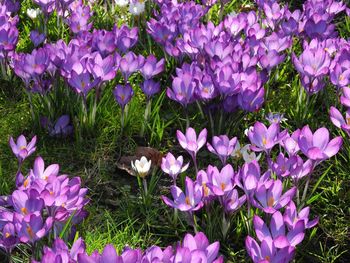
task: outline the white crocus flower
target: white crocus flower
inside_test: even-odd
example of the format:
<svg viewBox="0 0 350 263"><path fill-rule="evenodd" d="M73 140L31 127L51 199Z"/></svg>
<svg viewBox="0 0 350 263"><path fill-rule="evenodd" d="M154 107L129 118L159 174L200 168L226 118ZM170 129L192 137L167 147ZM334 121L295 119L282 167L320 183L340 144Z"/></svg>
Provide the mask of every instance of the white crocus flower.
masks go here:
<svg viewBox="0 0 350 263"><path fill-rule="evenodd" d="M253 161L254 160L258 161L261 157L261 155L260 153L257 157L255 153L256 152L251 152L250 150L250 146L252 145L248 144L246 145L245 146L241 148L241 153L245 162L248 163Z"/></svg>
<svg viewBox="0 0 350 263"><path fill-rule="evenodd" d="M142 156L140 160L135 160L135 163L131 162L131 165L134 171L142 178L144 178L148 174L151 167L151 160L148 161L146 157L144 156Z"/></svg>
<svg viewBox="0 0 350 263"><path fill-rule="evenodd" d="M129 0L115 0L116 5L120 7L124 7L128 5L129 4Z"/></svg>
<svg viewBox="0 0 350 263"><path fill-rule="evenodd" d="M144 12L145 8L145 2L142 0L138 0L135 2L131 2L129 6L129 12L134 15L139 15Z"/></svg>
<svg viewBox="0 0 350 263"><path fill-rule="evenodd" d="M233 151L231 154L232 157L235 158L240 159L242 157L241 148L239 141L237 139L237 142Z"/></svg>
<svg viewBox="0 0 350 263"><path fill-rule="evenodd" d="M38 8L36 9L27 9L27 13L28 17L29 17L33 20L37 18L37 16L41 14L42 13L40 9Z"/></svg>

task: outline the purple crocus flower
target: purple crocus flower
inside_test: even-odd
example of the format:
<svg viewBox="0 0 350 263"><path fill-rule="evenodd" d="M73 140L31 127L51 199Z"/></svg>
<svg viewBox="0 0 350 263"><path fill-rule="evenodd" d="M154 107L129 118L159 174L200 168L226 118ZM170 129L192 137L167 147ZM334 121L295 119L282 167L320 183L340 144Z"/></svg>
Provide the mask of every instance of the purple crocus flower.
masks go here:
<svg viewBox="0 0 350 263"><path fill-rule="evenodd" d="M234 136L231 140L226 136L228 135L221 135L219 136L214 136L212 140L212 145L209 143L207 143L207 147L209 151L217 155L220 159L223 165L227 164L226 163L227 158L231 155L234 149L237 142L237 138L235 137Z"/></svg>
<svg viewBox="0 0 350 263"><path fill-rule="evenodd" d="M11 198L12 203L15 211L19 214L26 218L32 214L40 215L42 210L44 206L44 204L43 200L39 198L39 193L35 190L30 190L29 195L25 192L21 190L17 190L12 193Z"/></svg>
<svg viewBox="0 0 350 263"><path fill-rule="evenodd" d="M115 36L112 32L104 30L95 30L93 31L92 40L92 46L94 50L98 50L100 55L104 58L109 55L113 53L116 49L115 40Z"/></svg>
<svg viewBox="0 0 350 263"><path fill-rule="evenodd" d="M242 189L243 189L247 196L250 198L256 189L258 185L262 184L270 178L271 173L272 172L268 171L262 175L261 174L260 167L259 163L255 160L252 161L244 164L242 168L238 174L235 179L235 183Z"/></svg>
<svg viewBox="0 0 350 263"><path fill-rule="evenodd" d="M131 75L135 72L139 70L144 64L144 58L142 55L138 55L138 57L135 53L131 52L128 52L120 61L119 63L121 72L122 72L123 76L125 81L127 81L130 76Z"/></svg>
<svg viewBox="0 0 350 263"><path fill-rule="evenodd" d="M300 135L300 129L297 129L290 135L287 133L286 137L280 141L280 145L286 150L289 156L292 156L298 153L300 149L298 144L298 140Z"/></svg>
<svg viewBox="0 0 350 263"><path fill-rule="evenodd" d="M296 247L297 245L301 243L304 238L305 232L304 234L305 228L304 220L299 220L294 224L292 228L288 229L288 231L286 234L286 226L281 212L276 211L272 216L269 228L267 225L259 216L255 215L253 219L254 226L257 237L262 242L267 239L272 239L273 243L276 248L292 247Z"/></svg>
<svg viewBox="0 0 350 263"><path fill-rule="evenodd" d="M328 53L322 47L317 45L317 43L313 43L311 42L309 47L308 45L299 58L297 58L293 53L293 61L296 68L301 74L306 75L310 77L317 77L324 76L328 73L330 64L330 58ZM314 48L310 48L311 44L316 46ZM312 40L315 41L317 40Z"/></svg>
<svg viewBox="0 0 350 263"><path fill-rule="evenodd" d="M262 107L264 100L265 89L261 87L261 88L256 89L252 89L248 88L244 89L238 94L237 101L240 107L244 110L251 112L257 111Z"/></svg>
<svg viewBox="0 0 350 263"><path fill-rule="evenodd" d="M78 254L78 262L81 263L89 263L110 262L116 262L131 263L140 262L141 260L142 255L141 254L141 250L137 249L134 250L129 248L124 249L124 250L121 255L118 255L113 245L112 244L108 244L104 249L100 255L97 251L93 252L89 257L86 253L86 252Z"/></svg>
<svg viewBox="0 0 350 263"><path fill-rule="evenodd" d="M291 229L295 228L297 223L301 220L304 221L305 229L308 229L313 227L318 224L319 218L317 217L309 222L309 217L310 207L306 207L302 209L298 212L298 211L294 202L290 200L290 202L286 207L283 217L283 219L288 228Z"/></svg>
<svg viewBox="0 0 350 263"><path fill-rule="evenodd" d="M160 83L155 81L151 79L147 79L141 84L141 88L144 93L147 97L148 100L154 95L160 91Z"/></svg>
<svg viewBox="0 0 350 263"><path fill-rule="evenodd" d="M348 87L343 87L342 92L343 90L342 97L341 95L340 100L341 104L348 108L350 108L350 88Z"/></svg>
<svg viewBox="0 0 350 263"><path fill-rule="evenodd" d="M186 150L191 156L193 160L196 167L197 169L196 156L198 151L203 147L206 142L207 134L207 130L206 128L202 130L199 134L197 139L196 131L192 128L190 127L186 129L186 135L185 135L179 130L177 130L177 138L182 148Z"/></svg>
<svg viewBox="0 0 350 263"><path fill-rule="evenodd" d="M52 128L49 133L51 137L52 136L66 136L70 135L73 131L73 127L74 126L70 125L70 119L69 115L62 115L62 116L58 118L56 122Z"/></svg>
<svg viewBox="0 0 350 263"><path fill-rule="evenodd" d="M15 226L13 223L9 222L10 223L5 224L2 229L2 236L0 240L0 247L4 248L9 254L13 248L19 243L19 240L17 236Z"/></svg>
<svg viewBox="0 0 350 263"><path fill-rule="evenodd" d="M267 114L266 119L267 120L268 120L270 124L276 123L280 123L287 120L286 119L285 117L284 119L284 114L282 113L271 113L271 112Z"/></svg>
<svg viewBox="0 0 350 263"><path fill-rule="evenodd" d="M28 144L26 138L22 135L20 135L17 139L16 144L11 136L9 142L9 143L13 152L17 158L19 162L21 162L33 153L36 149L36 147L35 146L37 137L35 135L32 139Z"/></svg>
<svg viewBox="0 0 350 263"><path fill-rule="evenodd" d="M158 62L155 56L153 55L149 55L145 60L143 65L140 69L140 71L143 76L146 80L150 79L155 76L162 72L164 69L164 59L162 59Z"/></svg>
<svg viewBox="0 0 350 263"><path fill-rule="evenodd" d="M329 113L331 121L336 127L340 128L345 131L349 136L350 134L350 109L346 111L346 113L345 120L343 116L339 111L339 110L332 106L331 107Z"/></svg>
<svg viewBox="0 0 350 263"><path fill-rule="evenodd" d="M159 247L157 246L153 246L151 247L145 251L142 260L142 262L146 263L159 262L170 263L172 262L171 259L173 255L173 248L170 246L169 246L163 250Z"/></svg>
<svg viewBox="0 0 350 263"><path fill-rule="evenodd" d="M85 252L85 245L82 239L80 238L75 241L71 249L69 250L67 246L64 242L64 241L58 238L54 241L52 248L46 247L44 247L43 251L43 255L41 261L39 262L44 263L49 263L53 261L54 259L54 262L66 262L63 260L66 260L70 262L77 262L78 258L78 255Z"/></svg>
<svg viewBox="0 0 350 263"><path fill-rule="evenodd" d="M248 134L248 136L252 145L251 149L255 151L264 151L268 153L269 153L272 148L281 140L281 138L284 134L280 133L280 127L278 123L274 123L269 126L269 128L267 128L264 124L260 122L256 122L253 127L254 128L249 129Z"/></svg>
<svg viewBox="0 0 350 263"><path fill-rule="evenodd" d="M191 260L188 262L193 262L200 259L200 262L215 263L223 263L223 258L218 255L220 246L219 242L215 242L210 244L207 238L204 233L200 232L193 236L190 234L186 234L183 241L181 246L177 248L177 252L181 251L181 249L185 248L189 250ZM186 262L184 261L176 261L176 254L174 262ZM182 258L186 259L187 257Z"/></svg>
<svg viewBox="0 0 350 263"><path fill-rule="evenodd" d="M124 110L126 105L128 104L134 94L133 90L130 84L122 85L118 84L115 88L113 92L115 98L118 103L122 109L122 111Z"/></svg>
<svg viewBox="0 0 350 263"><path fill-rule="evenodd" d="M228 193L224 195L223 200L224 209L226 213L231 213L238 210L245 202L247 198L246 194L240 197L239 196L238 192L235 188Z"/></svg>
<svg viewBox="0 0 350 263"><path fill-rule="evenodd" d="M117 46L118 49L123 53L124 53L129 49L133 47L137 42L138 38L138 29L137 27L129 28L125 25L123 25L119 28L115 25L113 29L113 33L115 34L115 42Z"/></svg>
<svg viewBox="0 0 350 263"><path fill-rule="evenodd" d="M54 3L55 5L55 0L33 0L34 3L40 6L44 14L45 13L47 15L52 12L54 8L53 7Z"/></svg>
<svg viewBox="0 0 350 263"><path fill-rule="evenodd" d="M92 13L90 9L90 6L87 6L79 5L72 13L69 17L67 21L72 32L76 34L81 34L85 31L87 31L91 29L92 25L92 23L88 23L92 15Z"/></svg>
<svg viewBox="0 0 350 263"><path fill-rule="evenodd" d="M271 214L275 213L278 209L282 208L288 204L294 196L296 192L296 187L293 187L283 194L282 195L283 185L280 180L275 180L271 179L257 186L254 194L254 198L252 200L252 204L256 207L263 210L266 213Z"/></svg>
<svg viewBox="0 0 350 263"><path fill-rule="evenodd" d="M295 169L298 164L298 160L297 156L292 156L288 158L284 156L284 155L282 152L277 156L276 161L277 162L273 162L270 166L273 172L280 178L282 177L282 178L286 177L290 175L292 170Z"/></svg>
<svg viewBox="0 0 350 263"><path fill-rule="evenodd" d="M0 50L3 51L7 52L12 51L14 50L18 40L18 33L19 35L17 28L14 26L10 26L8 29L4 28L0 29Z"/></svg>
<svg viewBox="0 0 350 263"><path fill-rule="evenodd" d="M101 79L102 81L106 81L111 80L115 78L116 74L117 67L115 61L115 57L112 55L107 56L104 58L99 54L98 53L92 58L90 58L88 63L87 64L87 70L93 75L95 79Z"/></svg>
<svg viewBox="0 0 350 263"><path fill-rule="evenodd" d="M339 150L342 144L342 138L339 136L335 138L330 141L329 138L329 133L327 129L323 127L315 131L313 134L308 125L302 128L298 141L298 144L302 152L310 159L314 161L319 162L329 158L335 155Z"/></svg>
<svg viewBox="0 0 350 263"><path fill-rule="evenodd" d="M202 196L203 198L203 192L202 188L198 183L194 182L188 177L186 177L185 182L185 193L178 187L174 185L172 186L171 187L171 193L173 197L174 201L164 196L162 196L162 198L166 205L170 206L170 207L178 209L181 211L189 211L187 212L195 211L199 210L203 205Z"/></svg>
<svg viewBox="0 0 350 263"><path fill-rule="evenodd" d="M177 159L169 152L166 156L162 158L161 168L163 172L167 174L173 178L174 185L175 183L176 185L176 180L178 175L183 172L186 171L189 165L189 163L188 163L183 166L183 157L181 156L180 155Z"/></svg>
<svg viewBox="0 0 350 263"><path fill-rule="evenodd" d="M212 200L215 196L212 192L208 186L208 185L212 180L212 175L215 173L219 173L216 167L209 165L206 171L202 170L198 171L196 178L196 182L202 186L203 190L203 195L204 201L208 201Z"/></svg>
<svg viewBox="0 0 350 263"><path fill-rule="evenodd" d="M43 184L45 184L49 181L54 180L57 176L59 172L59 165L57 164L52 164L45 168L45 164L43 159L40 156L36 158L34 162L34 166L32 170L30 170L30 176L31 176L36 179L40 179L41 180Z"/></svg>
<svg viewBox="0 0 350 263"><path fill-rule="evenodd" d="M32 42L34 45L34 47L38 47L40 44L44 42L46 38L45 34L40 34L38 31L34 30L30 32L30 38Z"/></svg>
<svg viewBox="0 0 350 263"><path fill-rule="evenodd" d="M208 184L209 189L217 196L222 196L226 193L228 193L234 188L235 174L233 169L231 165L229 164L228 164L222 168L220 173L216 167L214 167L211 176L211 180Z"/></svg>
<svg viewBox="0 0 350 263"><path fill-rule="evenodd" d="M291 261L294 256L295 251L295 247L285 247L281 249L277 249L273 243L273 241L271 238L267 238L262 241L260 246L252 237L248 236L245 241L246 250L254 263L286 263Z"/></svg>
<svg viewBox="0 0 350 263"><path fill-rule="evenodd" d="M187 105L191 103L195 100L194 96L196 84L191 74L189 73L184 73L179 77L175 77L173 80L172 84L172 88L168 88L167 91L167 96L171 99L176 101L183 105L181 106L187 107Z"/></svg>
<svg viewBox="0 0 350 263"><path fill-rule="evenodd" d="M21 220L23 221L18 224L18 234L21 242L25 243L29 242L33 244L36 240L43 238L48 232L51 229L53 221L51 217L48 217L44 222L43 218L39 215L31 214L27 221L25 220Z"/></svg>
<svg viewBox="0 0 350 263"><path fill-rule="evenodd" d="M313 171L314 167L313 161L309 159L304 162L302 158L301 157L297 155L297 161L296 165L294 165L290 171L290 177L296 182L302 178L308 175Z"/></svg>
<svg viewBox="0 0 350 263"><path fill-rule="evenodd" d="M312 94L317 92L323 88L323 83L322 78L327 74L328 74L331 61L329 54L326 50L325 52L325 47L321 45L318 41L314 39L305 48L303 52L298 59L295 54L292 54L292 59L295 66L297 70L302 76L302 84L306 89L308 93Z"/></svg>
<svg viewBox="0 0 350 263"><path fill-rule="evenodd" d="M38 49L34 49L32 53L30 54L26 54L24 58L24 64L23 68L25 72L33 76L34 75L40 75L44 73L44 72L47 68L49 64L49 57L46 49L42 48Z"/></svg>

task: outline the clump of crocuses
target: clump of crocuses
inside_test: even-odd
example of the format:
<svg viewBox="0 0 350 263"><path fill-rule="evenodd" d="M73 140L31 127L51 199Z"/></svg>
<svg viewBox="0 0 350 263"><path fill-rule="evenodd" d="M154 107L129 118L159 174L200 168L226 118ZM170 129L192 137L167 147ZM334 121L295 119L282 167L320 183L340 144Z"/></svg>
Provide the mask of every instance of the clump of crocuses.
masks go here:
<svg viewBox="0 0 350 263"><path fill-rule="evenodd" d="M35 151L36 136L34 137L28 145L25 138L22 134L17 140L17 145L11 137L10 141L13 152L19 159L19 168L16 177L16 190L9 195L1 198L0 221L1 221L0 228L2 235L0 235L0 245L9 255L18 244L23 243L28 244L34 247L37 242L46 236L57 238L60 234L67 237L73 234L73 229L64 227L69 220L73 225L79 223L86 217L87 213L84 208L88 201L86 197L87 189L81 187L81 181L80 177L69 178L68 175L60 174L58 164L45 165L44 161L40 156L35 159L33 167L25 177L22 173L22 162L31 154Z"/></svg>
<svg viewBox="0 0 350 263"><path fill-rule="evenodd" d="M173 262L177 262L182 259L188 262L198 262L199 258L202 262L211 263L219 263L223 262L223 257L219 255L219 242L210 243L204 233L200 232L195 235L186 234L182 242L179 242L176 247L169 246L164 249L157 246L152 246L143 251L140 249L133 249L129 247L125 247L122 252L118 255L114 246L111 244L106 245L101 253L95 251L90 255L87 254L85 245L83 240L80 238L73 244L71 249L60 239L56 239L51 249L49 246L44 248L41 263L47 263L52 262L53 259L59 262L66 260L70 262L89 263L114 262L129 263L152 262L164 262L168 263Z"/></svg>
<svg viewBox="0 0 350 263"><path fill-rule="evenodd" d="M246 248L254 263L266 259L276 262L288 262L293 259L296 246L304 240L305 230L317 225L318 219L309 220L309 214L310 208L305 206L311 176L317 165L336 154L342 145L342 140L339 136L330 140L328 131L325 127L320 128L313 133L308 126L298 129L291 134L286 130L281 131L279 122L274 122L268 126L257 121L253 126L248 128L247 135L251 143L250 150L264 153L263 160L267 162L267 170L263 172L257 159L246 159L242 166L233 166L228 156L233 155L235 163L243 155L233 154L237 147L238 142L236 137L230 140L228 136L224 135L212 137L215 148L208 142L208 150L219 157L221 161L217 166L212 163L205 169L197 171L195 178L185 177L185 190L178 186L175 178L170 189L172 198L162 197L165 204L184 213L188 222L196 230L200 229L202 223L197 219L208 220L215 215L202 216L202 214L210 213L213 203L217 202L222 208L222 217L221 230L224 238L230 229L230 222L236 211L247 204L247 220L253 219L252 223L260 243L250 236L246 240ZM199 140L195 135L194 128L188 128L189 134L178 137L180 144L189 154L195 163L200 147L206 143L206 136ZM182 172L183 158L176 162L176 158L169 153L169 157L163 159L162 169L169 175L169 167L173 167L176 175ZM263 213L273 216L269 228L258 215ZM258 209L258 214L252 215L252 206ZM252 235L252 228L248 227L249 234ZM271 154L278 149L277 155ZM300 210L296 210L297 203ZM192 139L188 138L193 133ZM237 167L237 171L232 168Z"/></svg>

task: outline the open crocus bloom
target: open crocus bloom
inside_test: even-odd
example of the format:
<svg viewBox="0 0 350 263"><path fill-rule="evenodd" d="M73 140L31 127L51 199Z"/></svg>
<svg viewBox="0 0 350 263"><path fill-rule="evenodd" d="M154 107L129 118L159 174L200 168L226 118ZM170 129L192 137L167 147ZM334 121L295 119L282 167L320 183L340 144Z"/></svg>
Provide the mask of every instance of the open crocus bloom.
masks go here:
<svg viewBox="0 0 350 263"><path fill-rule="evenodd" d="M203 205L202 199L203 195L202 187L198 183L194 182L188 177L186 177L185 184L185 193L178 187L173 185L171 188L171 193L173 197L174 201L173 201L168 198L164 196L162 196L162 198L166 205L170 206L171 207L179 209L181 211L195 211L200 209Z"/></svg>
<svg viewBox="0 0 350 263"><path fill-rule="evenodd" d="M183 158L184 157L180 156L176 159L170 152L166 155L167 156L162 158L161 169L164 171L162 172L169 174L173 179L175 184L178 174L179 174L187 170L189 163L188 163L183 166Z"/></svg>
<svg viewBox="0 0 350 263"><path fill-rule="evenodd" d="M35 146L37 137L35 135L32 139L28 144L26 138L22 135L20 135L15 143L13 138L11 136L9 142L13 153L15 154L19 161L22 161L33 153L36 149L36 147Z"/></svg>
<svg viewBox="0 0 350 263"><path fill-rule="evenodd" d="M136 160L134 164L134 162L131 162L131 165L133 169L140 177L144 178L148 174L151 167L151 160L148 161L146 157L144 156L142 156L140 160Z"/></svg>
<svg viewBox="0 0 350 263"><path fill-rule="evenodd" d="M301 132L298 141L299 146L301 151L310 159L316 161L322 161L331 157L335 155L339 150L342 144L342 138L339 136L335 138L330 141L329 138L329 133L327 129L323 127L315 131L313 134L308 125L301 130Z"/></svg>
<svg viewBox="0 0 350 263"><path fill-rule="evenodd" d="M346 113L345 120L343 116L339 111L339 110L332 106L329 112L330 118L332 122L336 127L340 128L345 131L349 136L350 134L350 110L347 110Z"/></svg>

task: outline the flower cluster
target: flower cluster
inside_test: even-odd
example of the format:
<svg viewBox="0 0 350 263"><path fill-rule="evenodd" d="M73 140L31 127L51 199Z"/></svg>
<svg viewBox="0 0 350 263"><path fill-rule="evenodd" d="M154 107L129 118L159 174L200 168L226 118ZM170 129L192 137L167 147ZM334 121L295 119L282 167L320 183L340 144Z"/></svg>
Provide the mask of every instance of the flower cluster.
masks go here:
<svg viewBox="0 0 350 263"><path fill-rule="evenodd" d="M137 263L144 262L163 262L167 263L176 262L198 262L198 261L210 263L219 263L223 262L223 257L218 254L220 245L218 241L210 244L205 234L200 232L195 235L187 234L184 238L183 242L179 242L175 248L168 246L167 248L163 249L157 246L153 246L145 250L144 252L140 249L133 249L129 247L125 247L119 256L113 245L109 244L103 250L101 254L97 251L93 252L90 256L85 252L85 245L82 239L80 238L74 243L71 249L60 239L56 239L52 247L53 248L46 247L44 248L41 263L58 262L100 263L105 262Z"/></svg>
<svg viewBox="0 0 350 263"><path fill-rule="evenodd" d="M254 206L264 213L271 214L273 219L269 229L259 216L254 216L254 222L255 230L261 246L252 238L248 237L246 243L248 252L254 262L259 262L268 256L273 262L289 262L293 257L295 246L303 240L305 229L312 227L317 223L318 219L308 222L309 208L305 207L298 214L293 199L296 198L298 207L305 205L307 189L312 172L319 163L335 155L339 150L342 144L341 136L330 140L328 129L320 128L313 133L308 126L289 134L287 130L280 131L280 124L275 122L268 127L257 121L253 127L249 128L247 134L251 143L250 150L265 153L268 169L263 174L257 160L248 160L235 172L232 165L227 163L228 157L232 156L237 144L237 138L229 139L226 135L214 136L212 144L207 143L208 150L218 156L222 163L222 168L210 165L204 170L198 171L195 180L185 177L185 192L176 184L177 175L186 170L188 165L183 166L183 159L181 155L177 160L170 152L162 161L162 170L173 178L174 183L171 187L172 199L162 195L164 203L186 213L190 219L190 223L195 227L195 212L206 206L206 210L211 208L210 204L217 200L223 208L224 218L229 217L246 202L250 214L250 207ZM205 144L207 135L204 129L197 138L194 128L188 128L185 135L178 131L178 139L181 146L191 155L196 169L196 156L198 152ZM271 157L273 148L279 144L281 150L275 159ZM304 194L301 198L297 190L304 182L303 178L306 178ZM228 229L229 225L223 227L223 235ZM307 159L302 159L301 152ZM283 209L285 216L280 215Z"/></svg>
<svg viewBox="0 0 350 263"><path fill-rule="evenodd" d="M172 56L181 58L188 55L192 60L191 64L186 63L176 70L176 75L173 80L172 87L168 89L167 94L169 98L178 102L185 107L197 100L207 102L216 98L220 97L224 110L230 112L239 107L247 111L254 111L260 108L264 100L264 84L270 71L285 59L284 51L292 45L292 39L289 33L285 32L281 26L283 19L269 20L269 24L273 23L272 29L261 26L262 18L253 12L229 15L217 26L210 22L206 24L200 23L199 18L205 14L205 10L201 6L190 3L164 3L161 7L161 12L157 20L152 18L148 24L148 31L157 42Z"/></svg>
<svg viewBox="0 0 350 263"><path fill-rule="evenodd" d="M12 150L19 160L19 168L16 177L16 184L17 188L11 195L1 197L0 216L0 246L10 253L15 246L20 243L34 244L45 236L52 232L55 238L63 229L68 220L71 220L72 224L76 224L82 221L87 214L84 208L88 201L86 197L87 192L87 188L81 188L81 181L79 177L69 178L68 175L59 175L59 165L53 164L45 167L44 161L41 157L37 157L34 162L34 166L29 172L27 176L23 176L21 172L22 162L35 151L36 136L27 144L25 137L22 134L17 140L16 144L11 137L10 142Z"/></svg>
<svg viewBox="0 0 350 263"><path fill-rule="evenodd" d="M304 41L303 46L303 50L300 56L292 55L292 59L296 69L301 74L301 82L303 86L310 95L318 92L324 88L325 84L325 77L329 76L331 81L334 85L342 87L347 83L348 79L344 67L347 59L346 42L341 38L337 38L337 33L335 29L335 25L332 23L335 15L347 9L345 5L342 1L326 0L328 1L307 0L303 5L303 11L297 10L295 13L294 18L297 23L295 24L298 30L299 37Z"/></svg>
<svg viewBox="0 0 350 263"><path fill-rule="evenodd" d="M3 77L6 78L7 74L6 69L7 69L7 65L12 54L15 49L18 39L19 32L16 26L19 19L17 15L13 16L12 13L17 12L19 8L19 2L13 2L12 0L8 0L0 3L0 59L0 63Z"/></svg>

